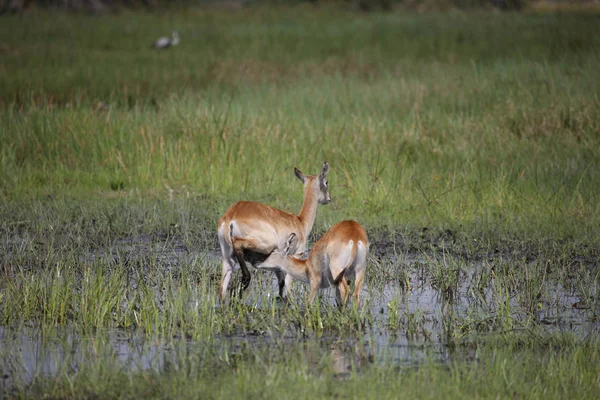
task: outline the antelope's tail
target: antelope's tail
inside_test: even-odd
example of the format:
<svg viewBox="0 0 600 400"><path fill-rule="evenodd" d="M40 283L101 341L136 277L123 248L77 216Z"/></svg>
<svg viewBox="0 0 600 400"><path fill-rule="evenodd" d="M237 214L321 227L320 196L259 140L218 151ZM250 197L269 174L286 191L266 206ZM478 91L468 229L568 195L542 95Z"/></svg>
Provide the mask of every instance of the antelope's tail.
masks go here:
<svg viewBox="0 0 600 400"><path fill-rule="evenodd" d="M359 242L355 243L354 241L350 241L349 246L350 247L351 245L350 254L346 262L346 264L342 270L338 275L338 276L334 278L334 284L339 284L339 283L342 279L343 278L345 273L355 261L357 255Z"/></svg>

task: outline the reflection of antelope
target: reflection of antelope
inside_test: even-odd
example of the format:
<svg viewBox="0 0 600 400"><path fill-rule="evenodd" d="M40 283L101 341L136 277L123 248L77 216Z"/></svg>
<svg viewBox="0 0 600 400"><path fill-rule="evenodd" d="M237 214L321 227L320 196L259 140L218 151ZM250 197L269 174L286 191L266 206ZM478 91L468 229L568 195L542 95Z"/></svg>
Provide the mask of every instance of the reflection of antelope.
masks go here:
<svg viewBox="0 0 600 400"><path fill-rule="evenodd" d="M315 221L318 204L328 204L331 200L328 190L327 176L330 166L325 162L322 167L320 174L307 176L295 168L295 175L304 183L304 201L299 215L294 214L279 210L257 202L240 201L232 205L218 221L218 236L223 260L221 281L219 287L219 294L222 300L226 294L236 259L242 271L242 291L250 285L251 276L245 262L245 258L257 268L263 268L260 264L270 253L286 244L287 239L293 234L296 240L292 246L287 246L287 250L292 254L303 254L306 249L306 242ZM273 267L278 279L280 297L286 297L286 289L291 283L291 277L286 277L281 268Z"/></svg>
<svg viewBox="0 0 600 400"><path fill-rule="evenodd" d="M363 343L357 342L353 344L349 343L337 343L331 346L330 355L331 368L336 375L341 376L349 374L354 370L357 371L369 364L373 362L374 358L373 349L371 348L367 351Z"/></svg>
<svg viewBox="0 0 600 400"><path fill-rule="evenodd" d="M279 268L294 279L310 282L309 303L313 302L319 288L326 288L332 285L336 286L336 298L339 306L344 305L347 301L349 293L348 279L356 280L353 295L357 306L360 302L360 290L364 280L369 244L365 229L357 221L345 220L331 227L328 232L315 243L306 260L296 258L292 249L296 248L297 236L291 232L283 251L276 250L261 264L261 268Z"/></svg>
<svg viewBox="0 0 600 400"><path fill-rule="evenodd" d="M309 364L318 365L324 369L324 371L333 373L335 377L342 378L353 372L359 372L363 368L374 362L375 356L374 347L365 344L360 340L338 340L331 342L326 339L315 342L310 342L303 348L304 357Z"/></svg>

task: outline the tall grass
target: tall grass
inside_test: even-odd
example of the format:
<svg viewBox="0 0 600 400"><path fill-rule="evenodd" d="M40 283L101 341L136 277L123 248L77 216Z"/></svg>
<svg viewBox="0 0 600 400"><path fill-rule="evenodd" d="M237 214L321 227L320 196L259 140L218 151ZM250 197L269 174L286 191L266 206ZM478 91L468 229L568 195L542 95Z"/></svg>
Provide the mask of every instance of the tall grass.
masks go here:
<svg viewBox="0 0 600 400"><path fill-rule="evenodd" d="M326 158L332 165L332 191L336 201L325 219L359 216L368 220L408 224L467 224L488 231L502 227L548 231L548 235L589 235L598 220L599 139L598 56L597 16L460 14L440 15L380 15L332 14L300 8L291 10L203 11L158 16L127 13L93 18L34 12L26 24L6 18L0 31L6 45L1 64L2 95L0 163L4 172L0 185L4 198L16 199L47 192L77 195L123 189L165 194L189 193L227 202L241 197L268 201L286 208L299 208L299 188L290 171L296 165L309 174ZM182 30L182 45L161 53L148 47L154 36L174 28Z"/></svg>

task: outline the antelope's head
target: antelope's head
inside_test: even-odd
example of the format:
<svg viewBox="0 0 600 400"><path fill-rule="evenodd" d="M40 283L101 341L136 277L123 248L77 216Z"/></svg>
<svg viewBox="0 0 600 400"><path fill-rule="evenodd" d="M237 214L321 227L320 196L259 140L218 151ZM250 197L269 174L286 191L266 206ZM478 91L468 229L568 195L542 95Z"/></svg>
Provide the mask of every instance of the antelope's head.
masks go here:
<svg viewBox="0 0 600 400"><path fill-rule="evenodd" d="M325 205L332 201L328 190L328 186L327 175L329 171L329 164L326 162L324 162L320 173L316 175L312 175L308 176L304 175L301 171L294 167L295 174L312 193L317 196L318 203Z"/></svg>

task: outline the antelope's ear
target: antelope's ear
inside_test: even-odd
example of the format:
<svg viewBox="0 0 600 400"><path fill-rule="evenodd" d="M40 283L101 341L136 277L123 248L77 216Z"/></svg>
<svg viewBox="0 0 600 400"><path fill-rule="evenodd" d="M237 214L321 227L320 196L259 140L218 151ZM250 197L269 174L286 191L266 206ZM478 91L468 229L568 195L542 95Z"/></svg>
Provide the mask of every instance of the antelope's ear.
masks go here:
<svg viewBox="0 0 600 400"><path fill-rule="evenodd" d="M329 164L326 162L324 162L320 175L323 180L327 175L329 171Z"/></svg>
<svg viewBox="0 0 600 400"><path fill-rule="evenodd" d="M298 239L296 234L295 233L291 233L288 238L285 245L284 249L284 253L287 255L291 255L295 253L295 249L297 248L297 243Z"/></svg>
<svg viewBox="0 0 600 400"><path fill-rule="evenodd" d="M306 177L301 171L296 168L294 168L294 172L297 177L303 182L301 183L305 183Z"/></svg>

